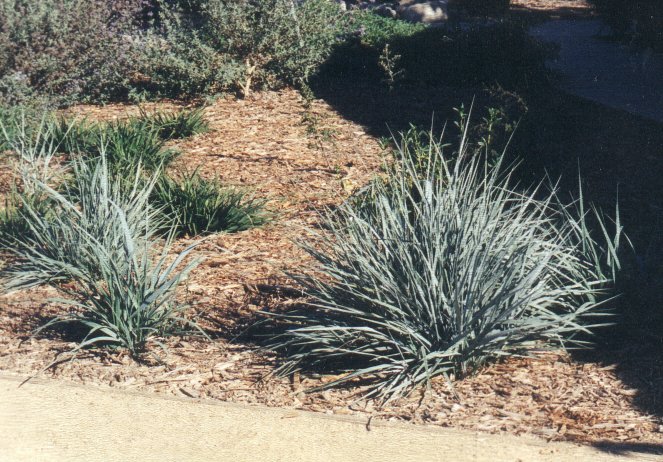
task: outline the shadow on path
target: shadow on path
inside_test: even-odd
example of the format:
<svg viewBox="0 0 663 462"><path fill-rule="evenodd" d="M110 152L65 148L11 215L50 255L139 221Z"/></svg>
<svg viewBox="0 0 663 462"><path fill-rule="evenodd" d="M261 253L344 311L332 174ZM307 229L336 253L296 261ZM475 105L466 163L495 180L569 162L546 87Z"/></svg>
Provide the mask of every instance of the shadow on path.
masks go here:
<svg viewBox="0 0 663 462"><path fill-rule="evenodd" d="M600 19L577 19L569 19L548 21L534 26L530 29L531 34L540 40L554 43L560 47L557 57L548 61L550 68L560 73L561 77L560 84L565 91L600 103L609 107L623 110L658 121L663 123L663 54L655 53L651 50L638 51L628 46L611 40L611 31Z"/></svg>

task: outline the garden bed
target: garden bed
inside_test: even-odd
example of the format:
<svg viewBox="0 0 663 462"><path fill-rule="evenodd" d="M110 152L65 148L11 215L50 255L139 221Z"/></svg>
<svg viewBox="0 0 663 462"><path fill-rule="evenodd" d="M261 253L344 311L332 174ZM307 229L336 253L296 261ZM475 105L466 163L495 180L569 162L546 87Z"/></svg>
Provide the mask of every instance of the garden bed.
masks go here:
<svg viewBox="0 0 663 462"><path fill-rule="evenodd" d="M309 108L295 91L259 93L252 100L219 99L204 111L211 131L173 144L185 152L170 168L175 170L199 168L202 176L220 178L225 183L253 188L258 197L265 197L276 218L269 225L236 234L216 234L205 238L196 251L207 259L190 277L179 296L192 305L191 310L213 339L177 338L166 340L167 354L154 346L140 363L123 353L95 350L84 351L73 361L68 360L75 339L70 332L56 331L40 338L30 338L30 331L57 313L60 308L45 301L56 294L48 289L35 289L0 297L0 370L53 377L100 386L311 410L331 414L353 414L425 424L460 427L492 432L539 435L548 439L593 442L608 440L663 444L663 422L634 406L637 392L621 381L613 364L574 361L566 352L542 352L534 358L514 358L488 367L450 388L444 380L433 380L432 387L378 409L373 402L359 399L364 385L307 394L303 390L334 379L307 373L283 380L272 375L278 359L257 352L255 346L235 337L255 319L257 310L265 307L276 308L297 302L296 296L280 288L287 285L281 270L301 267L308 257L295 245L305 233L304 226L315 223L317 208L338 203L380 171L383 160L379 141L365 132L363 127L344 119L322 101L314 101ZM137 107L111 105L103 108L80 106L70 110L72 114L105 120L139 112ZM176 104L164 103L157 108L171 110ZM182 239L174 250L192 243ZM62 361L44 371L56 358Z"/></svg>

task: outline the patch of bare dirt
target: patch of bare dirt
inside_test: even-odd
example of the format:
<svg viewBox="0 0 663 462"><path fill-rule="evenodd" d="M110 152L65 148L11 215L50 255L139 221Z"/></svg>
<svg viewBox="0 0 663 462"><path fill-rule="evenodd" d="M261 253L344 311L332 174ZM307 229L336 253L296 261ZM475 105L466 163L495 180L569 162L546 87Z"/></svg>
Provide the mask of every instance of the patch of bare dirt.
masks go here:
<svg viewBox="0 0 663 462"><path fill-rule="evenodd" d="M444 380L434 380L430 389L377 410L374 403L360 398L364 385L307 394L304 390L335 378L311 374L285 379L272 376L277 358L257 352L254 347L231 338L252 320L264 303L284 306L290 299L276 292L265 302L264 287L274 287L283 280L282 268L296 269L306 264L306 257L295 244L303 238L306 226L316 221L316 208L337 203L379 171L382 152L377 140L367 135L362 127L343 119L322 101L315 101L309 109L295 91L259 94L252 100L221 99L206 109L211 131L174 144L184 152L172 169L200 169L203 175L216 176L228 183L252 188L258 196L267 198L276 218L268 226L232 235L220 234L205 238L197 251L207 258L182 289L181 298L192 305L191 312L211 334L214 340L167 338L167 354L156 348L140 363L120 352L86 351L70 362L68 353L75 344L66 334L31 339L30 331L62 308L45 301L56 294L52 289L38 289L0 296L0 369L27 375L38 373L58 358L62 361L40 374L83 383L169 394L306 409L331 414L356 414L423 424L461 427L496 433L535 434L554 440L602 441L611 440L663 444L663 422L633 406L636 392L620 382L611 365L574 363L567 354L548 352L529 359L511 359L487 368L450 388ZM111 106L103 108L77 107L75 113L97 119L123 117L138 109L125 106ZM165 110L176 108L168 104L158 107Z"/></svg>

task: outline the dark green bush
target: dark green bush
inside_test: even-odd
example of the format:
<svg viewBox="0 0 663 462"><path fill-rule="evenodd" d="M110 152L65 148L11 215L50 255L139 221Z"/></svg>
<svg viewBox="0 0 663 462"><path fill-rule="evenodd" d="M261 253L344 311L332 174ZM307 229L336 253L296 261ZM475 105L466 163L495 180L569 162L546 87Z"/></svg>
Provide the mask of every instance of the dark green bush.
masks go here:
<svg viewBox="0 0 663 462"><path fill-rule="evenodd" d="M82 153L97 153L98 149L100 130L99 126L93 123L82 120L71 121L61 117L57 117L50 122L50 135L59 152L67 154Z"/></svg>
<svg viewBox="0 0 663 462"><path fill-rule="evenodd" d="M165 147L166 135L172 135L173 128L186 130L192 127L166 127L163 133L164 126L157 125L161 122L171 122L179 120L177 116L171 119L164 116L160 119L154 119L150 117L134 118L101 124L89 123L85 121L71 121L61 118L56 119L49 125L49 140L54 143L59 152L70 154L79 154L85 157L99 157L103 151L111 169L119 171L135 171L139 165L150 172L166 166L180 154L178 150ZM183 120L188 121L188 116L180 116Z"/></svg>
<svg viewBox="0 0 663 462"><path fill-rule="evenodd" d="M180 154L177 150L165 147L164 141L156 130L152 128L149 122L132 120L112 122L99 128L97 149L99 155L103 148L109 165L120 170L135 171L138 165L149 171L153 171L165 167Z"/></svg>
<svg viewBox="0 0 663 462"><path fill-rule="evenodd" d="M133 96L140 98L144 96L155 97L163 96L170 97L186 97L190 98L205 95L215 94L232 88L235 82L241 79L243 72L243 66L231 56L220 52L211 45L204 34L193 26L190 19L182 18L177 12L166 11L167 15L158 31L153 30L148 33L144 42L144 53L141 58L141 79L132 90Z"/></svg>

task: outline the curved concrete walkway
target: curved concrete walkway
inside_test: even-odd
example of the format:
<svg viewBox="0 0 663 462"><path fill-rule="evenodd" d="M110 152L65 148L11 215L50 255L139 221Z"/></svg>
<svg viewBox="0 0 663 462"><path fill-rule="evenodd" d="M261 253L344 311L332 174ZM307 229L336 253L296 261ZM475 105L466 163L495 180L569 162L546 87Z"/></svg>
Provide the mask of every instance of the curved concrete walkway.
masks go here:
<svg viewBox="0 0 663 462"><path fill-rule="evenodd" d="M663 55L654 53L650 50L636 51L623 44L608 40L610 31L599 19L576 18L572 19L551 20L530 28L531 35L544 41L555 43L560 47L559 57L548 63L549 67L561 74L561 87L569 93L592 100L609 107L623 110L658 121L663 123Z"/></svg>
<svg viewBox="0 0 663 462"><path fill-rule="evenodd" d="M648 454L635 455L625 452L615 455L592 447L561 443L547 443L542 440L510 436L479 434L467 431L376 422L367 430L365 419L341 418L290 410L171 398L75 385L56 381L34 380L19 388L20 377L0 373L0 460L4 462L113 461L234 461L369 461L520 462L533 461L588 462L628 460L639 461L661 460L659 456Z"/></svg>

